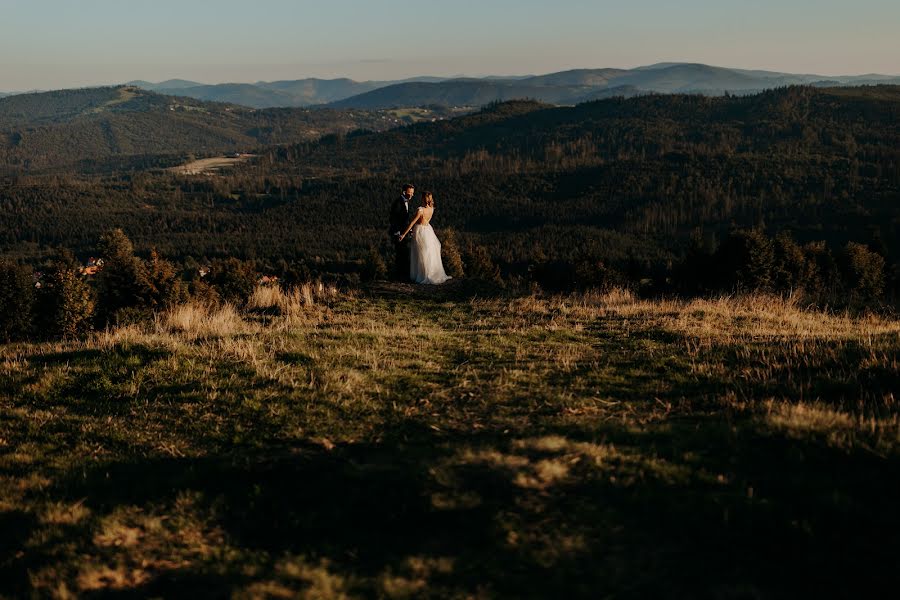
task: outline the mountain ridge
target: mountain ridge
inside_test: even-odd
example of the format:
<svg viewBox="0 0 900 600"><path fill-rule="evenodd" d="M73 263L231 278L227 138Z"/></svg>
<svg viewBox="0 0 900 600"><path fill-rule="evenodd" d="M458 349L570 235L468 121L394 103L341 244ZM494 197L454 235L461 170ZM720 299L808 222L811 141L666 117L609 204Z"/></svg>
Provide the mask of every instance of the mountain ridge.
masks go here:
<svg viewBox="0 0 900 600"><path fill-rule="evenodd" d="M449 101L466 106L477 107L488 101L527 98L563 105L575 104L588 99L610 96L612 87L631 95L654 93L697 93L706 95L747 94L790 85L813 85L821 87L855 85L900 84L900 75L888 75L876 73L834 76L724 67L692 62L661 62L629 69L613 68L579 68L544 74L518 75L494 75L486 77L452 76L447 77L421 76L395 80L373 80L357 81L346 77L330 78L311 77L297 80L258 81L254 83L228 82L208 84L182 79L171 79L156 83L136 79L125 84L166 95L189 97L199 100L230 103L258 109L281 107L308 107L369 108L416 107ZM434 89L407 85L420 83L438 84ZM0 92L0 97L16 94L8 92Z"/></svg>

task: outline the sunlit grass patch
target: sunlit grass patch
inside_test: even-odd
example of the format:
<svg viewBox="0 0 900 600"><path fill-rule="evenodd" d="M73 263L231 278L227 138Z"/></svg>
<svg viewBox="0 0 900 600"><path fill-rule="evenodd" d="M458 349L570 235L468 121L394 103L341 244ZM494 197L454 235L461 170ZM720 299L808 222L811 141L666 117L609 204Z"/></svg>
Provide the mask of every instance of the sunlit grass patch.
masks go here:
<svg viewBox="0 0 900 600"><path fill-rule="evenodd" d="M211 595L239 597L470 597L578 595L606 588L626 595L665 596L674 569L697 582L721 574L712 589L727 589L747 573L766 573L773 550L761 551L758 531L766 532L766 546L789 548L793 569L801 556L825 563L874 531L870 517L889 528L898 494L892 478L900 428L894 395L900 347L891 318L820 313L770 299L644 300L622 290L550 297L448 299L426 294L407 298L335 295L309 287L310 303L302 291L258 290L247 307L177 307L148 325L97 332L82 342L50 342L0 347L0 521L6 536L0 543L0 596L177 595L193 582ZM763 591L777 591L773 578L759 574ZM695 589L675 586L682 596Z"/></svg>
<svg viewBox="0 0 900 600"><path fill-rule="evenodd" d="M166 333L176 333L188 339L206 339L230 337L239 334L253 333L256 329L242 318L234 306L229 304L225 304L218 307L211 307L195 304L186 304L174 308L158 317L156 327L158 331Z"/></svg>

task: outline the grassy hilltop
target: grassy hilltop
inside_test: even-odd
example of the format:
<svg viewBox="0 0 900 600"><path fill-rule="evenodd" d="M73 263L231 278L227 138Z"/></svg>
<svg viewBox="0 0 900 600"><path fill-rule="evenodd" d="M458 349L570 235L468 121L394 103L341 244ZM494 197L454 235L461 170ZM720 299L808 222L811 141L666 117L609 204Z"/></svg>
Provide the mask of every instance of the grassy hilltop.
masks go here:
<svg viewBox="0 0 900 600"><path fill-rule="evenodd" d="M900 486L897 403L900 321L819 313L770 297L645 302L622 292L551 297L479 298L457 283L435 290L385 286L351 296L308 286L290 294L260 288L246 309L181 307L159 316L154 324L99 333L85 341L0 346L0 597L89 595L287 597L564 597L649 596L762 597L804 595L853 595L896 579Z"/></svg>

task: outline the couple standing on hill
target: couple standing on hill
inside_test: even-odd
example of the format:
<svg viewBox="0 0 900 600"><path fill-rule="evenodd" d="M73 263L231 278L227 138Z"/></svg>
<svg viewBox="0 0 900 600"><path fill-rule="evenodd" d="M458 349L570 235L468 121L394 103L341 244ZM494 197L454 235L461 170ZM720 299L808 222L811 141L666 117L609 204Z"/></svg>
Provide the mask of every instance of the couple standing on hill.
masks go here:
<svg viewBox="0 0 900 600"><path fill-rule="evenodd" d="M401 189L401 196L392 203L390 214L390 226L389 233L395 248L395 276L398 281L410 281L422 284L441 284L450 279L443 267L441 256L441 244L430 224L434 211L434 200L431 192L422 192L419 207L413 207L414 188L413 184L405 184Z"/></svg>

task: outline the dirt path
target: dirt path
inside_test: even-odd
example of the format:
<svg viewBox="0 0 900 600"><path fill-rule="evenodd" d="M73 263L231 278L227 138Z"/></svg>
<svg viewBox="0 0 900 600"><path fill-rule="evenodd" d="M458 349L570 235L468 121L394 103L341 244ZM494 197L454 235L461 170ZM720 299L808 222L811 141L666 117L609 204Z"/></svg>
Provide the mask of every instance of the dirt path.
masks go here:
<svg viewBox="0 0 900 600"><path fill-rule="evenodd" d="M169 169L171 171L183 175L196 175L213 173L223 168L229 167L246 161L256 156L251 154L243 154L237 157L232 156L224 157L216 157L197 160Z"/></svg>

